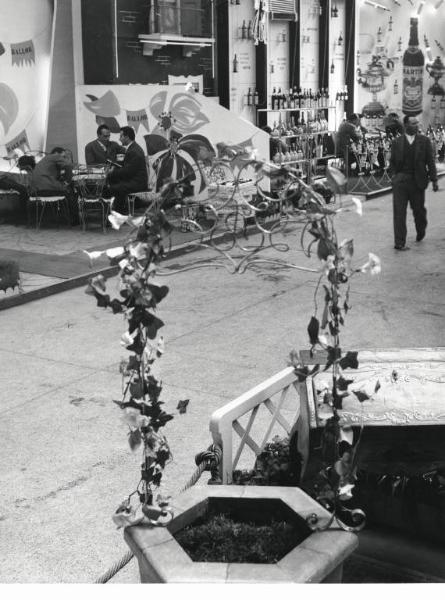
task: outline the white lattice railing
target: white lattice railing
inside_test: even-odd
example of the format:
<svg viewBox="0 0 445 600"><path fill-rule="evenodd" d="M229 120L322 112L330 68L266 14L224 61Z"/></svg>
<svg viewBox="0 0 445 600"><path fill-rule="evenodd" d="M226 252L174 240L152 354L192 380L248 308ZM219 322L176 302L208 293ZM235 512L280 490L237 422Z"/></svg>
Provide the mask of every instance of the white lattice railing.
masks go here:
<svg viewBox="0 0 445 600"><path fill-rule="evenodd" d="M306 461L307 457L309 426L306 385L299 383L293 367L288 367L268 379L213 413L210 422L210 428L214 443L222 447L222 459L220 467L220 474L223 484L232 483L232 473L239 465L247 450L250 469L253 465L252 461L263 449L266 443L275 435L290 436L294 431L298 431L298 449Z"/></svg>
<svg viewBox="0 0 445 600"><path fill-rule="evenodd" d="M352 381L349 391L370 389L371 400L365 406L355 398L353 393L344 400L339 415L343 426L365 425L369 427L392 426L415 426L445 425L445 410L443 401L445 386L445 348L411 348L359 351L359 369L347 371ZM255 458L275 434L290 435L297 431L297 447L303 459L302 473L306 465L309 452L309 430L319 427L322 423L318 414L317 395L313 378L308 376L304 382L300 383L292 367L288 367L268 379L213 413L209 424L214 443L220 445L222 449L220 472L222 483L231 483L233 473L248 450L247 468L252 468ZM304 365L324 364L326 356L322 353L312 356L305 350L299 354ZM324 379L332 376L328 373L321 373L317 380L322 389Z"/></svg>

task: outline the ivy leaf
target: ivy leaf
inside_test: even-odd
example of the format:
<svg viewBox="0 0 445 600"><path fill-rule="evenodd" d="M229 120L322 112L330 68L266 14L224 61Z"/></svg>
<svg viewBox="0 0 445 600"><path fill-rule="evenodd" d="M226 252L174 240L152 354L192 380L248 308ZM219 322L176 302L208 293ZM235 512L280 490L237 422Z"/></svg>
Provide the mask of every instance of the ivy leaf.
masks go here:
<svg viewBox="0 0 445 600"><path fill-rule="evenodd" d="M105 308L109 306L110 302L110 296L107 294L102 295L102 294L97 293L93 294L95 295L97 302L97 306L99 307L103 307Z"/></svg>
<svg viewBox="0 0 445 600"><path fill-rule="evenodd" d="M127 366L127 370L133 370L138 371L139 369L140 363L139 358L135 355L131 355L129 358Z"/></svg>
<svg viewBox="0 0 445 600"><path fill-rule="evenodd" d="M142 398L144 394L143 387L143 385L141 381L135 381L130 384L129 389L131 396L136 399Z"/></svg>
<svg viewBox="0 0 445 600"><path fill-rule="evenodd" d="M357 397L357 399L361 402L363 402L371 398L370 397L370 396L364 392L363 392L359 390L351 392Z"/></svg>
<svg viewBox="0 0 445 600"><path fill-rule="evenodd" d="M314 316L312 316L309 324L307 330L309 335L310 343L313 345L317 344L318 340L319 330L319 323L318 319Z"/></svg>
<svg viewBox="0 0 445 600"><path fill-rule="evenodd" d="M149 338L152 339L156 338L158 330L164 325L164 322L160 319L152 315L152 319L149 325L147 326L146 327L146 331Z"/></svg>
<svg viewBox="0 0 445 600"><path fill-rule="evenodd" d="M190 401L189 399L179 400L177 407L177 411L178 410L180 414L185 414L187 410L187 407Z"/></svg>
<svg viewBox="0 0 445 600"><path fill-rule="evenodd" d="M134 352L138 355L141 355L144 349L144 345L142 341L142 337L140 333L138 333L135 338L132 344L128 346L127 345L127 350Z"/></svg>
<svg viewBox="0 0 445 600"><path fill-rule="evenodd" d="M358 352L354 351L356 352L347 352L345 356L340 360L339 364L342 369L350 368L355 369L357 369L359 365L358 360Z"/></svg>
<svg viewBox="0 0 445 600"><path fill-rule="evenodd" d="M337 348L335 347L329 346L327 350L328 355L327 356L327 361L322 371L326 371L334 362L340 358L341 354L341 348Z"/></svg>
<svg viewBox="0 0 445 600"><path fill-rule="evenodd" d="M157 426L160 427L164 426L166 423L174 418L173 415L168 414L164 411L160 411L160 415L156 418L157 424Z"/></svg>
<svg viewBox="0 0 445 600"><path fill-rule="evenodd" d="M137 430L131 430L128 434L128 440L131 450L136 450L140 445L142 440L141 437L141 433L139 429L135 429Z"/></svg>
<svg viewBox="0 0 445 600"><path fill-rule="evenodd" d="M343 305L343 307L345 314L348 312L349 308L349 306L347 302L345 301Z"/></svg>
<svg viewBox="0 0 445 600"><path fill-rule="evenodd" d="M112 401L116 404L122 409L124 409L126 407L127 403L125 402L113 400Z"/></svg>
<svg viewBox="0 0 445 600"><path fill-rule="evenodd" d="M122 313L124 309L123 308L122 303L116 298L115 298L110 302L110 306L112 310L113 314Z"/></svg>
<svg viewBox="0 0 445 600"><path fill-rule="evenodd" d="M317 249L317 255L320 260L327 260L328 256L333 254L331 246L322 238L320 238L318 242Z"/></svg>
<svg viewBox="0 0 445 600"><path fill-rule="evenodd" d="M337 335L339 331L338 326L337 328L331 320L329 323L329 330L331 335L333 336Z"/></svg>
<svg viewBox="0 0 445 600"><path fill-rule="evenodd" d="M342 391L346 391L351 383L353 383L354 380L350 379L346 379L341 376L337 379L336 385L337 385L338 390Z"/></svg>
<svg viewBox="0 0 445 600"><path fill-rule="evenodd" d="M152 478L152 481L153 485L159 487L162 477L162 471L155 473Z"/></svg>
<svg viewBox="0 0 445 600"><path fill-rule="evenodd" d="M152 284L149 284L148 287L154 298L156 302L157 303L161 302L164 297L168 294L169 290L168 286L160 286Z"/></svg>
<svg viewBox="0 0 445 600"><path fill-rule="evenodd" d="M380 381L378 379L377 381L374 389L374 393L377 393L381 387Z"/></svg>

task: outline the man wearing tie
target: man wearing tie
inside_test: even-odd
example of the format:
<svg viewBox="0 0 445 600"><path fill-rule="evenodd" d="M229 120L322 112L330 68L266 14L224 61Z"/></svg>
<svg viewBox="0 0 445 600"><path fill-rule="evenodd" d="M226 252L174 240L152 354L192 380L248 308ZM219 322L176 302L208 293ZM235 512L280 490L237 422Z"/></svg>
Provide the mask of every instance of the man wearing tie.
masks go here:
<svg viewBox="0 0 445 600"><path fill-rule="evenodd" d="M121 128L120 140L122 145L125 149L125 153L122 167L114 167L108 175L108 192L115 197L114 207L117 212L127 213L126 199L128 194L136 192L148 191L148 178L147 167L143 150L135 141L135 133L133 127L125 126Z"/></svg>
<svg viewBox="0 0 445 600"><path fill-rule="evenodd" d="M122 154L124 151L118 143L110 140L111 132L107 125L101 124L97 130L97 139L89 143L85 147L85 160L87 165L104 165L108 161L116 162L118 154Z"/></svg>
<svg viewBox="0 0 445 600"><path fill-rule="evenodd" d="M427 223L427 212L425 206L425 191L431 179L434 192L438 191L437 175L433 147L428 137L419 133L419 121L416 116L406 115L403 120L404 134L394 139L392 143L390 165L392 176L394 237L394 248L399 251L410 250L406 243L407 230L406 221L408 202L413 213L417 236L415 241L420 242L425 238Z"/></svg>

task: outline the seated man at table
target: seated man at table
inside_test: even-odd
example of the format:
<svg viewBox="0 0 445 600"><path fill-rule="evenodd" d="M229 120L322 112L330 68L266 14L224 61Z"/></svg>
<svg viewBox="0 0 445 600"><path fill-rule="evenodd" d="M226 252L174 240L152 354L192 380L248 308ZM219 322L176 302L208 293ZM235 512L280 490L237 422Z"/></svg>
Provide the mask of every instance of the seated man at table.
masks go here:
<svg viewBox="0 0 445 600"><path fill-rule="evenodd" d="M123 154L125 150L116 142L110 140L111 132L107 125L101 124L97 129L97 139L90 142L85 146L85 157L86 165L104 165L108 161L116 162L118 154Z"/></svg>
<svg viewBox="0 0 445 600"><path fill-rule="evenodd" d="M125 126L121 128L120 140L122 145L125 149L125 153L122 167L114 167L108 175L107 195L114 196L115 200L113 206L116 211L126 215L128 208L126 204L128 194L136 192L147 191L148 185L148 179L147 168L143 149L135 142L135 133L133 127Z"/></svg>
<svg viewBox="0 0 445 600"><path fill-rule="evenodd" d="M31 194L35 194L41 197L59 196L63 196L67 199L70 214L71 224L78 224L78 213L74 194L70 184L72 180L72 172L73 166L67 155L67 151L61 147L54 147L50 153L37 163L32 173L30 182Z"/></svg>
<svg viewBox="0 0 445 600"><path fill-rule="evenodd" d="M25 219L27 212L27 204L29 197L29 193L28 189L29 183L29 178L36 164L34 156L30 155L23 155L18 158L16 168L12 169L9 171L0 172L0 190L8 191L13 190L18 193L18 197L20 208L18 215L18 221L20 222Z"/></svg>

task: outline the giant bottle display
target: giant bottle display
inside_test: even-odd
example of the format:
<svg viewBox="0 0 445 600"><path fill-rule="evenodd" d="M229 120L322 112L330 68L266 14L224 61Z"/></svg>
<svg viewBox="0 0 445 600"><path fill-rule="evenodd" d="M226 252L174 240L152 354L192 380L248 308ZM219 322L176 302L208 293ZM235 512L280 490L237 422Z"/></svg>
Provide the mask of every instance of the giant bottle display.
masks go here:
<svg viewBox="0 0 445 600"><path fill-rule="evenodd" d="M410 18L410 33L409 44L403 56L403 78L402 101L402 111L405 115L416 116L422 112L423 90L424 67L425 61L424 55L419 47L418 34L418 18Z"/></svg>

